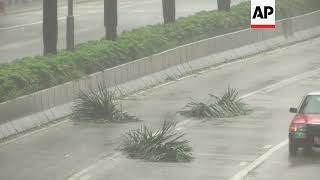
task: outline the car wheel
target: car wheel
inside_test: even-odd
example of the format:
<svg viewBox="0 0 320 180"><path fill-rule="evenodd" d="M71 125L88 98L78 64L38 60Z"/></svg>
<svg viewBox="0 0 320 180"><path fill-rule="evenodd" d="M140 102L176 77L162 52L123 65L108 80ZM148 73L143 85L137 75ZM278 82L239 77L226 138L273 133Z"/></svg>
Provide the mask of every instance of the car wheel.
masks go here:
<svg viewBox="0 0 320 180"><path fill-rule="evenodd" d="M296 155L297 153L298 148L297 147L295 144L289 144L289 154L292 156Z"/></svg>

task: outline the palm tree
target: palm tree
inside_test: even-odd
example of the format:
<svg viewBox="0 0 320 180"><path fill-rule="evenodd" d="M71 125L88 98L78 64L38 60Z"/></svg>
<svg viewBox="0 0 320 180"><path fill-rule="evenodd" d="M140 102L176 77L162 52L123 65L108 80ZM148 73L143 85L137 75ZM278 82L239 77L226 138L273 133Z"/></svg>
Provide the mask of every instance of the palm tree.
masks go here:
<svg viewBox="0 0 320 180"><path fill-rule="evenodd" d="M118 19L117 4L117 0L104 0L104 16L105 34L105 38L108 40L116 40L117 36L117 29Z"/></svg>
<svg viewBox="0 0 320 180"><path fill-rule="evenodd" d="M162 0L163 9L163 13L164 23L166 24L175 22L176 11L175 4L175 0Z"/></svg>
<svg viewBox="0 0 320 180"><path fill-rule="evenodd" d="M57 0L43 0L43 39L44 51L44 55L51 54L56 54L57 52L57 43L58 29L57 10Z"/></svg>
<svg viewBox="0 0 320 180"><path fill-rule="evenodd" d="M231 0L217 0L218 8L218 10L223 11L230 11L231 5Z"/></svg>

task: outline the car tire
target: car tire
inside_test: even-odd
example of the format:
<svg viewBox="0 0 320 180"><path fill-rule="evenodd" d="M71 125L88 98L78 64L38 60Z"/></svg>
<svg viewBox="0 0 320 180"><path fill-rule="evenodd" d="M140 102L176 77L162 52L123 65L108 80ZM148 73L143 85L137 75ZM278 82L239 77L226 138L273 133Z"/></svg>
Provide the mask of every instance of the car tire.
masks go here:
<svg viewBox="0 0 320 180"><path fill-rule="evenodd" d="M298 147L294 144L289 144L289 153L291 156L295 156L297 153Z"/></svg>

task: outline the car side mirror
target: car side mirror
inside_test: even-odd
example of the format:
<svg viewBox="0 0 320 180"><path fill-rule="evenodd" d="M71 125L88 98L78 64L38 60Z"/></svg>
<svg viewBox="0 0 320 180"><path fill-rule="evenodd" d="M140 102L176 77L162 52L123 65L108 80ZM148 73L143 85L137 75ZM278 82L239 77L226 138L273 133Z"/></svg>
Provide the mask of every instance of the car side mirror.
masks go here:
<svg viewBox="0 0 320 180"><path fill-rule="evenodd" d="M297 111L297 108L291 108L290 107L289 112L293 113L297 113L298 109Z"/></svg>

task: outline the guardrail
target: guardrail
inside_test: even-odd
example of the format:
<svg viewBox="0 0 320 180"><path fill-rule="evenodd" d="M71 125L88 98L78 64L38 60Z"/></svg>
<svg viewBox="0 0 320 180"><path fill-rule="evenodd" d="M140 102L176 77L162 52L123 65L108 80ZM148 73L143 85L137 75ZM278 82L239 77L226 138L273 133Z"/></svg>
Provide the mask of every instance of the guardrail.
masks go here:
<svg viewBox="0 0 320 180"><path fill-rule="evenodd" d="M4 138L42 125L54 120L65 117L71 114L72 102L78 95L80 91L87 91L91 88L96 88L99 84L103 84L109 88L119 88L121 93L126 95L142 89L150 87L165 81L169 77L174 76L181 76L199 69L207 67L234 59L241 58L292 43L315 37L320 35L320 10L309 14L277 21L277 29L247 29L215 37L188 44L128 63L90 75L79 80L70 82L9 101L0 104L0 138Z"/></svg>

